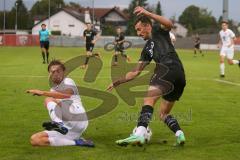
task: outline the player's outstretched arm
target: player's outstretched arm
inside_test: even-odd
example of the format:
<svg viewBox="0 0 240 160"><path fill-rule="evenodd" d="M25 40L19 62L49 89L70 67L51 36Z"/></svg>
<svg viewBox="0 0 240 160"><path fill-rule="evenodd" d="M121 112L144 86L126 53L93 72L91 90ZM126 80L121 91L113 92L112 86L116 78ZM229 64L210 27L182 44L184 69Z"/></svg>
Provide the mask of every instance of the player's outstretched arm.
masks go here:
<svg viewBox="0 0 240 160"><path fill-rule="evenodd" d="M144 15L158 22L163 25L170 30L173 26L173 23L171 22L172 21L164 17L150 12L146 10L142 7L139 6L135 8L134 13L135 14L138 16L140 15Z"/></svg>
<svg viewBox="0 0 240 160"><path fill-rule="evenodd" d="M147 63L140 61L139 61L137 66L131 71L127 73L124 77L120 78L112 83L108 86L107 90L110 91L114 88L123 83L125 83L134 79L135 78L139 75L140 75L140 74L147 64Z"/></svg>
<svg viewBox="0 0 240 160"><path fill-rule="evenodd" d="M64 99L69 98L74 94L72 89L67 89L63 92L51 91L45 91L34 89L30 89L32 90L28 90L25 92L29 93L33 95L41 96L52 97L58 99Z"/></svg>

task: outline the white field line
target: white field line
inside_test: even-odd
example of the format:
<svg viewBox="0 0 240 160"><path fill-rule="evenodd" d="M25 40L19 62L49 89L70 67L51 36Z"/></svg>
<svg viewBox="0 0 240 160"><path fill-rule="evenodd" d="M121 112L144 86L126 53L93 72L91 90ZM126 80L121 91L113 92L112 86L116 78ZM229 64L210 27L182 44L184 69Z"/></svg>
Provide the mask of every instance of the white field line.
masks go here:
<svg viewBox="0 0 240 160"><path fill-rule="evenodd" d="M229 81L217 79L214 79L214 81L227 84L231 85L240 86L240 83L236 83Z"/></svg>
<svg viewBox="0 0 240 160"><path fill-rule="evenodd" d="M217 82L231 85L240 86L240 83L236 83L229 81L218 79L213 79L201 77L200 78L190 77L191 78L187 78L187 80L198 80L202 81L200 80L207 81L213 81ZM42 75L41 75L0 75L0 78L48 78L47 74L46 76ZM97 77L97 79L108 79L111 77ZM76 78L81 78L81 79L85 77L79 76L71 76L69 77Z"/></svg>

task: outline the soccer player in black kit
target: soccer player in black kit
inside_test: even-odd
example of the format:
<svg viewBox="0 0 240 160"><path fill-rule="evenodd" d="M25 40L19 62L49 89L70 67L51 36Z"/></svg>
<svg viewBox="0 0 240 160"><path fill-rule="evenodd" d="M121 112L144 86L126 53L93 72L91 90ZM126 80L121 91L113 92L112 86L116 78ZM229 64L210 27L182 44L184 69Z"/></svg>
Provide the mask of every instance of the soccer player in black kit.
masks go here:
<svg viewBox="0 0 240 160"><path fill-rule="evenodd" d="M197 33L195 37L194 48L194 56L195 58L198 50L202 55L203 56L205 55L203 54L201 49L200 48L201 42L200 38L198 34Z"/></svg>
<svg viewBox="0 0 240 160"><path fill-rule="evenodd" d="M130 61L130 57L125 54L124 53L124 48L123 44L125 40L125 36L123 32L122 32L120 27L119 26L116 30L115 41L114 40L115 48L114 58L114 62L113 66L117 65L118 61L118 55L121 54L121 56L125 58L129 61Z"/></svg>
<svg viewBox="0 0 240 160"><path fill-rule="evenodd" d="M150 81L148 90L138 119L136 132L129 137L125 139L117 140L116 143L121 146L125 146L130 144L135 145L143 145L145 142L144 135L146 134L149 123L153 114L154 106L158 99L162 97L160 105L160 118L174 133L176 137L176 145L183 145L185 142L185 137L183 131L182 131L178 122L170 113L175 103L181 96L184 90L185 85L186 85L184 69L182 64L177 54L173 45L172 45L169 33L173 25L171 21L162 16L157 15L148 11L143 8L139 6L135 8L134 12L138 17L135 23L135 28L138 36L143 38L146 42L145 46L142 51L138 64L133 70L129 72L123 77L115 81L108 86L107 90L111 91L114 88L121 84L132 80L137 77L150 62L151 60L155 60L156 66L154 72ZM152 18L157 24L152 26Z"/></svg>
<svg viewBox="0 0 240 160"><path fill-rule="evenodd" d="M94 46L99 37L99 33L96 32L96 30L92 29L92 25L89 23L85 24L87 25L87 29L84 30L83 35L85 39L86 45L87 56L85 60L85 62L83 66L80 67L83 69L85 69L87 67L90 57L96 56L96 57L100 58L100 54L98 53L93 54L93 52Z"/></svg>

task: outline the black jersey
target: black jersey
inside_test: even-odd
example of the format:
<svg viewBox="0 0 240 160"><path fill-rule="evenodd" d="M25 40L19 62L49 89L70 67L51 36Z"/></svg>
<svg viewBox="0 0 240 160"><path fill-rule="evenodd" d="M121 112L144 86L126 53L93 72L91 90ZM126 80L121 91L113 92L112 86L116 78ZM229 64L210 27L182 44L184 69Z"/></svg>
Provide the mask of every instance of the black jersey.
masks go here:
<svg viewBox="0 0 240 160"><path fill-rule="evenodd" d="M157 64L163 64L171 68L171 66L175 65L179 65L183 70L182 64L179 58L171 41L169 33L169 30L164 29L163 26L162 26L158 24L154 24L152 32L152 39L150 39L146 42L145 46L142 51L139 61L144 61L150 63L151 60L153 59L156 63Z"/></svg>
<svg viewBox="0 0 240 160"><path fill-rule="evenodd" d="M124 33L121 32L120 34L116 34L115 37L115 41L118 42L123 41L125 38Z"/></svg>
<svg viewBox="0 0 240 160"><path fill-rule="evenodd" d="M89 30L86 29L86 31L85 29L83 34L85 38L86 36L86 43L91 43L92 40L94 40L94 36L98 35L96 34L98 33L94 30L93 29Z"/></svg>
<svg viewBox="0 0 240 160"><path fill-rule="evenodd" d="M200 38L201 37L196 37L195 40L195 44L197 45L201 43Z"/></svg>

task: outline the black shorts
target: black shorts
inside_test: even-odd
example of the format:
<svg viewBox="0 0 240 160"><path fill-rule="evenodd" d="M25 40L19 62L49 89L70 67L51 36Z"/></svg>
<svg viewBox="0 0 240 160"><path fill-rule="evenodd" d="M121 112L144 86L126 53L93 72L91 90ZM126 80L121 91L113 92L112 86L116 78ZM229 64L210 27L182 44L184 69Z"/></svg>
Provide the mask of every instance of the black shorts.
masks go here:
<svg viewBox="0 0 240 160"><path fill-rule="evenodd" d="M124 49L123 44L116 44L115 47L115 52L123 52Z"/></svg>
<svg viewBox="0 0 240 160"><path fill-rule="evenodd" d="M181 97L184 90L186 84L185 75L184 71L181 65L174 65L170 67L164 66L164 68L161 64L161 67L156 67L153 75L150 81L150 86L154 86L159 88L163 93L162 97L166 100L172 102L177 100Z"/></svg>
<svg viewBox="0 0 240 160"><path fill-rule="evenodd" d="M49 48L49 41L40 41L40 46L41 48L45 48L47 51Z"/></svg>
<svg viewBox="0 0 240 160"><path fill-rule="evenodd" d="M92 52L94 48L94 44L92 43L86 43L86 51Z"/></svg>
<svg viewBox="0 0 240 160"><path fill-rule="evenodd" d="M197 49L200 49L200 44L195 44L195 46L193 46Z"/></svg>

